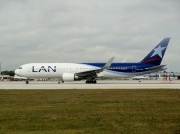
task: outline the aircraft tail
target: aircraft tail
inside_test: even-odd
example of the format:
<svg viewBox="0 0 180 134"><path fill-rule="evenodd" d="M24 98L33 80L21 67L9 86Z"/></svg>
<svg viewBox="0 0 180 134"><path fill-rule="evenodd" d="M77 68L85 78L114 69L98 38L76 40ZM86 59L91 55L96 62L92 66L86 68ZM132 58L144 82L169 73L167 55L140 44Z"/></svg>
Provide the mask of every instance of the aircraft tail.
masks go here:
<svg viewBox="0 0 180 134"><path fill-rule="evenodd" d="M148 63L156 65L160 65L165 53L167 47L169 42L170 38L164 38L150 53L141 61L139 62L144 63Z"/></svg>

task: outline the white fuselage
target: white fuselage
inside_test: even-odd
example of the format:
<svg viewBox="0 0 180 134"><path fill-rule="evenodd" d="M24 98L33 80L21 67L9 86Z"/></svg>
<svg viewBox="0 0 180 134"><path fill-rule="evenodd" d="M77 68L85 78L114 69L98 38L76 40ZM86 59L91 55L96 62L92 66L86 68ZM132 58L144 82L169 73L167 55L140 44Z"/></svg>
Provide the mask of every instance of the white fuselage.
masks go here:
<svg viewBox="0 0 180 134"><path fill-rule="evenodd" d="M101 69L100 67L85 64L71 63L29 63L31 64L26 64L21 66L20 68L15 70L15 73L20 76L30 78L62 78L64 73L74 74L84 72ZM152 73L152 71L147 71L139 73L137 72L129 73L123 73L114 71L106 70L105 68L105 70L97 74L97 78L123 78L132 77L137 75L141 75L149 73ZM153 70L153 72L162 71L162 69L155 69L157 70Z"/></svg>

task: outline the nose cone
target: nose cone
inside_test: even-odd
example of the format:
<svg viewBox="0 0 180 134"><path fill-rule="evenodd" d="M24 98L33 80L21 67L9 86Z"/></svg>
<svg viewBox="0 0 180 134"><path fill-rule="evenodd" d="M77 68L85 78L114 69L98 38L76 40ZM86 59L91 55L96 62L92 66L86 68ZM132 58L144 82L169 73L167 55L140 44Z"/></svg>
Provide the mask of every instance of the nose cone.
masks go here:
<svg viewBox="0 0 180 134"><path fill-rule="evenodd" d="M15 72L16 75L20 75L20 70L18 69L16 69Z"/></svg>

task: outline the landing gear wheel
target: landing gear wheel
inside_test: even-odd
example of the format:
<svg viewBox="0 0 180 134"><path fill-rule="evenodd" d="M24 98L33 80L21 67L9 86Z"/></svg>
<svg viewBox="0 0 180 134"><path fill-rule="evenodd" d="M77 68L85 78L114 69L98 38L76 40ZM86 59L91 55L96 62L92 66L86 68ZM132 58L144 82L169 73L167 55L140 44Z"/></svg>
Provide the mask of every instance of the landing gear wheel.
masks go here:
<svg viewBox="0 0 180 134"><path fill-rule="evenodd" d="M29 84L29 81L27 79L25 83L28 84Z"/></svg>
<svg viewBox="0 0 180 134"><path fill-rule="evenodd" d="M87 79L86 84L96 84L98 82L96 80L90 81L88 81Z"/></svg>
<svg viewBox="0 0 180 134"><path fill-rule="evenodd" d="M58 84L62 84L61 83L61 81L58 81ZM62 81L62 83L64 83L64 81Z"/></svg>

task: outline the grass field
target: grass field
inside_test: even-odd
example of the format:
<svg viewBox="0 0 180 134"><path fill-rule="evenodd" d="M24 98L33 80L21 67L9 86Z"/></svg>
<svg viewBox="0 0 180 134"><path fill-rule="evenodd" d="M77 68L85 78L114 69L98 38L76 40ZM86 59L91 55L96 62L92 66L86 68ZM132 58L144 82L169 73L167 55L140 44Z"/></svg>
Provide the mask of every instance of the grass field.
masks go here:
<svg viewBox="0 0 180 134"><path fill-rule="evenodd" d="M85 133L92 134L135 134L133 133L142 134L180 134L180 90L114 90L108 89L110 90L0 90L0 134L17 134L15 133L24 134L24 133L31 134L49 134L47 133L77 134Z"/></svg>

